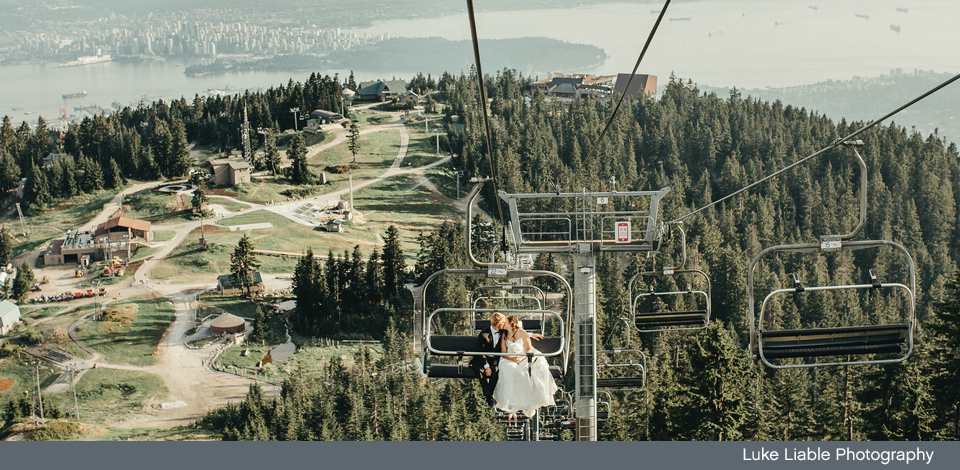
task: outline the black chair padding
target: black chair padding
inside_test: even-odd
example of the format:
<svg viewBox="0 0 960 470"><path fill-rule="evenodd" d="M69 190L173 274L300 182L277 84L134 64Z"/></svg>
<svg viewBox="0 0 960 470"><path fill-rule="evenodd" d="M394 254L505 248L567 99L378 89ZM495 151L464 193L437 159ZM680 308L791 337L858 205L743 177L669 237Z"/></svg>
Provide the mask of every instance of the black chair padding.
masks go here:
<svg viewBox="0 0 960 470"><path fill-rule="evenodd" d="M438 351L437 355L448 355L457 356L462 353L467 356L474 355L482 355L481 347L482 343L478 336L456 335L430 335L430 342L431 346ZM545 337L538 341L532 339L531 343L534 348L544 353L553 353L559 351L562 345L560 337Z"/></svg>
<svg viewBox="0 0 960 470"><path fill-rule="evenodd" d="M475 371L468 366L459 367L458 365L444 364L434 364L429 366L427 376L433 378L452 378L477 379L478 377ZM559 366L549 366L549 370L552 376L556 379L561 378L561 371Z"/></svg>
<svg viewBox="0 0 960 470"><path fill-rule="evenodd" d="M759 336L760 345L766 358L786 358L826 356L856 354L898 353L902 351L901 344L905 342L909 334L909 325L903 324L877 325L768 331L761 332Z"/></svg>
<svg viewBox="0 0 960 470"><path fill-rule="evenodd" d="M599 388L644 388L644 379L641 377L613 377L611 378L597 378L596 385Z"/></svg>

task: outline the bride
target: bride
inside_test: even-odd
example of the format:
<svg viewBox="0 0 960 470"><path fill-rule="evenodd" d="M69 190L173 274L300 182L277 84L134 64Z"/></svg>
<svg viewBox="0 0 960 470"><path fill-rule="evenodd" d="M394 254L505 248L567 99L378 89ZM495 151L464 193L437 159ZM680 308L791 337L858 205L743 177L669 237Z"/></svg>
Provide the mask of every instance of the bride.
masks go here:
<svg viewBox="0 0 960 470"><path fill-rule="evenodd" d="M532 373L528 370L527 352L538 352L531 346L530 335L520 327L517 318L511 315L506 318L506 341L501 341L501 352L517 354L517 356L504 356L499 368L499 380L493 395L499 409L511 413L509 420L516 421L516 412L521 411L529 418L533 417L539 407L555 405L553 395L558 389L549 371L546 359L541 356L533 356Z"/></svg>

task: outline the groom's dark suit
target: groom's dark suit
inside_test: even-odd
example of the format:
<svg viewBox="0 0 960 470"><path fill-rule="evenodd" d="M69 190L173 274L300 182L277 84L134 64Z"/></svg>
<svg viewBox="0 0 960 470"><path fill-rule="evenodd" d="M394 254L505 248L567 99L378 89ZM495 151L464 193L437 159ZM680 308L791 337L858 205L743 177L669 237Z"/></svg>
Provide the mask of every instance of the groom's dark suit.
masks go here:
<svg viewBox="0 0 960 470"><path fill-rule="evenodd" d="M493 393L498 381L499 364L500 356L475 356L470 362L470 366L478 374L483 394L488 405L493 405ZM500 352L500 342L505 335L500 333L495 335L491 326L478 333L481 343L481 351L488 352ZM489 366L491 373L488 378L484 370Z"/></svg>

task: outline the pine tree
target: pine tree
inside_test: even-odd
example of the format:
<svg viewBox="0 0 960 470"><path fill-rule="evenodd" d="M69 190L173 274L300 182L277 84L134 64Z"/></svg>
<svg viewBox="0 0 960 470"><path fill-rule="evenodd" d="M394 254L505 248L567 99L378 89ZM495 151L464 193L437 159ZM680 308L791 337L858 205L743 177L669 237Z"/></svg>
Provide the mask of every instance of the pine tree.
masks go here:
<svg viewBox="0 0 960 470"><path fill-rule="evenodd" d="M940 418L939 426L944 430L945 438L960 439L960 399L957 395L957 390L960 390L960 270L956 270L945 286L948 291L947 298L935 304L935 315L927 327L930 332L932 347L930 364L931 374L931 394L939 411L937 414Z"/></svg>
<svg viewBox="0 0 960 470"><path fill-rule="evenodd" d="M265 312L262 306L258 305L256 309L253 328L254 332L249 335L249 341L255 343L264 341L268 339L270 330L269 321Z"/></svg>
<svg viewBox="0 0 960 470"><path fill-rule="evenodd" d="M406 261L400 246L400 236L398 228L392 224L387 230L387 235L385 239L385 244L382 256L383 261L384 291L385 295L388 299L399 295L403 286L405 275Z"/></svg>
<svg viewBox="0 0 960 470"><path fill-rule="evenodd" d="M17 269L17 274L12 286L12 298L17 303L21 305L25 303L32 288L35 280L34 273L25 260Z"/></svg>
<svg viewBox="0 0 960 470"><path fill-rule="evenodd" d="M239 240L235 249L231 255L231 279L233 283L239 285L246 290L246 295L250 296L250 289L260 265L253 250L254 244L246 234Z"/></svg>
<svg viewBox="0 0 960 470"><path fill-rule="evenodd" d="M11 258L13 246L13 241L12 237L7 230L5 226L0 229L0 266L6 266Z"/></svg>
<svg viewBox="0 0 960 470"><path fill-rule="evenodd" d="M312 171L307 165L307 161L306 156L307 152L305 142L302 134L298 133L291 140L287 154L292 163L291 168L291 179L293 184L302 185L315 184L316 178Z"/></svg>
<svg viewBox="0 0 960 470"><path fill-rule="evenodd" d="M358 125L354 121L351 125L349 129L348 140L348 147L353 157L353 161L355 164L357 154L361 151L360 134L360 130Z"/></svg>

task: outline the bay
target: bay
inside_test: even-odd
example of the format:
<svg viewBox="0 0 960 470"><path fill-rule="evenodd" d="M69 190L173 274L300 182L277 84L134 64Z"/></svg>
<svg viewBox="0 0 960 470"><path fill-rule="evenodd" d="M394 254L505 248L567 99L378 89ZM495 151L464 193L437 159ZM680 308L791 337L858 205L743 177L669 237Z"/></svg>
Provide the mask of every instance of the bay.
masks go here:
<svg viewBox="0 0 960 470"><path fill-rule="evenodd" d="M960 43L960 29L954 26L960 14L960 2L948 0L860 0L821 2L814 0L705 0L672 3L638 71L659 76L662 84L671 73L704 85L749 88L780 87L887 74L896 69L957 73L960 57L953 45ZM305 81L310 72L269 71L233 73L187 77L182 70L196 61L170 58L159 61L129 62L116 61L79 67L33 64L0 67L0 115L8 114L16 122L35 122L40 115L52 125L58 120L61 107L77 118L89 115L95 105L112 113L114 101L124 105L159 99L191 98L212 88L240 92L245 89L260 90L293 81ZM662 4L645 1L584 6L580 8L483 12L476 14L479 38L546 37L602 47L608 57L603 65L577 70L556 70L567 73L617 74L631 71ZM387 33L392 37L441 37L452 40L470 39L466 12L441 17L382 21L372 27L344 30L358 35ZM356 80L410 78L417 70L356 71ZM489 74L500 69L498 57L481 53L484 71ZM322 74L347 76L350 70L319 70ZM86 91L87 97L64 100L61 95ZM437 76L444 71L421 71ZM464 64L473 63L473 57L465 57ZM896 10L908 6L908 13Z"/></svg>

